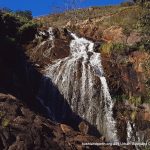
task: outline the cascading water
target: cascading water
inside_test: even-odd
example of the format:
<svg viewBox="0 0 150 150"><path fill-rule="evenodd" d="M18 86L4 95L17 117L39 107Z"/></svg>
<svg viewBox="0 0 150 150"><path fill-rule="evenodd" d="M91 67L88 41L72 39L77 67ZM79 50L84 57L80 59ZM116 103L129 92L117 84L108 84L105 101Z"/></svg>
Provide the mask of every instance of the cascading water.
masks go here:
<svg viewBox="0 0 150 150"><path fill-rule="evenodd" d="M130 121L127 121L127 143L130 143L133 135L133 132Z"/></svg>
<svg viewBox="0 0 150 150"><path fill-rule="evenodd" d="M71 33L70 34L73 38L70 44L70 56L59 60L55 61L45 69L45 73L47 77L51 78L52 82L56 85L63 96L66 99L72 110L74 112L94 126L105 136L108 141L117 141L117 135L115 127L115 121L112 116L113 114L112 110L113 106L113 102L110 95L108 86L103 71L100 54L94 52L94 43L86 39L77 37L75 34Z"/></svg>

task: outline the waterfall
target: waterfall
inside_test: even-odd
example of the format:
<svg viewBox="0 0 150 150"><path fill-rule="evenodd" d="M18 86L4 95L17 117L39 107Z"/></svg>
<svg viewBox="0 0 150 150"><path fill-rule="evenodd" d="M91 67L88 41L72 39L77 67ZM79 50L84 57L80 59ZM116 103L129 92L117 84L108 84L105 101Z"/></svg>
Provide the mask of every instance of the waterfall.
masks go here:
<svg viewBox="0 0 150 150"><path fill-rule="evenodd" d="M51 52L52 48L54 48L54 39L55 37L53 32L53 28L51 27L50 27L47 32L48 32L49 35L48 42L51 43L51 47L46 50L43 54L44 57L49 57L49 56ZM48 44L48 46L49 46L49 45Z"/></svg>
<svg viewBox="0 0 150 150"><path fill-rule="evenodd" d="M53 32L53 28L51 27L50 26L46 32L46 30L44 31L40 31L39 30L38 35L34 36L37 38L35 39L39 41L39 44L35 47L33 52L32 53L33 56L36 55L37 52L41 54L41 56L42 54L44 58L50 58L51 56L51 51L55 46L54 42L55 36ZM45 49L45 47L47 48L44 52L43 50L43 46ZM43 40L43 37L45 37L45 40Z"/></svg>
<svg viewBox="0 0 150 150"><path fill-rule="evenodd" d="M113 117L113 111L112 113L113 106L113 102L110 95L108 86L106 80L104 76L103 68L101 62L101 58L100 53L94 52L94 43L84 38L79 38L76 34L70 33L73 38L70 44L70 55L67 57L62 59L56 60L46 67L45 71L45 75L51 79L53 83L57 86L59 90L70 106L73 112L74 112L87 121L92 125L93 125L105 136L108 141L117 141L117 135L115 125L115 121ZM53 35L51 31L51 35Z"/></svg>

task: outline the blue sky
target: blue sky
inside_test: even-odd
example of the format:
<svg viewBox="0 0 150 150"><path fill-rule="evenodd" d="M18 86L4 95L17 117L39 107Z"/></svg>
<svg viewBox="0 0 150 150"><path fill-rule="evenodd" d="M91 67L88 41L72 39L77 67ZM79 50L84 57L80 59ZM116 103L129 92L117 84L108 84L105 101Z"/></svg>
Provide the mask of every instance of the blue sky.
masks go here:
<svg viewBox="0 0 150 150"><path fill-rule="evenodd" d="M5 7L7 7L13 10L31 10L33 14L33 16L37 16L49 14L49 13L60 10L60 8L64 8L64 2L62 2L66 0L0 0L0 8ZM120 3L124 1L125 0L81 0L81 2L79 2L78 7L83 8L83 7L96 6L111 5L115 5Z"/></svg>

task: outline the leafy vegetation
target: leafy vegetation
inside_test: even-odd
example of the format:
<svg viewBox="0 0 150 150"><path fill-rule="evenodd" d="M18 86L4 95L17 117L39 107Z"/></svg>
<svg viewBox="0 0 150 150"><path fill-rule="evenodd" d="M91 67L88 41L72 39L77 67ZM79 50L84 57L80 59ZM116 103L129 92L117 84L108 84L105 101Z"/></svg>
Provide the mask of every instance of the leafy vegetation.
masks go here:
<svg viewBox="0 0 150 150"><path fill-rule="evenodd" d="M0 11L0 34L1 32L0 38L2 38L11 43L12 41L14 44L15 40L17 43L24 43L29 41L33 39L37 29L37 25L31 20L30 20L32 15L27 11L26 11L23 13L22 11L18 12L8 12Z"/></svg>
<svg viewBox="0 0 150 150"><path fill-rule="evenodd" d="M2 127L6 128L7 127L9 126L10 120L5 118L2 120Z"/></svg>
<svg viewBox="0 0 150 150"><path fill-rule="evenodd" d="M29 23L24 24L20 27L18 31L19 31L18 35L19 35L21 41L24 42L33 40L35 34L37 30L36 31L37 25L32 22L27 22Z"/></svg>
<svg viewBox="0 0 150 150"><path fill-rule="evenodd" d="M131 104L134 104L134 106L137 106L141 104L142 102L141 97L139 96L130 96L129 101Z"/></svg>
<svg viewBox="0 0 150 150"><path fill-rule="evenodd" d="M25 11L17 11L16 10L15 15L21 17L25 19L32 20L33 19L32 14L32 12L27 10Z"/></svg>
<svg viewBox="0 0 150 150"><path fill-rule="evenodd" d="M146 3L150 1L148 0L133 0L134 3L142 6Z"/></svg>
<svg viewBox="0 0 150 150"><path fill-rule="evenodd" d="M129 51L129 46L125 45L127 44L119 43L115 43L111 42L109 43L103 43L100 48L101 53L108 54L115 54L113 55L118 54L116 55L120 54L123 54Z"/></svg>
<svg viewBox="0 0 150 150"><path fill-rule="evenodd" d="M137 50L143 51L150 52L150 40L147 38L143 38L141 41L132 46L134 48Z"/></svg>
<svg viewBox="0 0 150 150"><path fill-rule="evenodd" d="M129 52L138 51L136 50L141 51L150 52L150 40L148 38L144 37L140 42L135 43L135 44L130 46L126 44L122 43L115 43L111 42L107 43L108 42L103 43L100 47L100 52L104 54L108 54L111 55L109 54L118 55L125 55L131 53Z"/></svg>
<svg viewBox="0 0 150 150"><path fill-rule="evenodd" d="M141 32L150 36L150 29L149 31L150 27L150 2L147 2L143 4L143 10L140 17L138 22L137 23L137 27L139 30Z"/></svg>

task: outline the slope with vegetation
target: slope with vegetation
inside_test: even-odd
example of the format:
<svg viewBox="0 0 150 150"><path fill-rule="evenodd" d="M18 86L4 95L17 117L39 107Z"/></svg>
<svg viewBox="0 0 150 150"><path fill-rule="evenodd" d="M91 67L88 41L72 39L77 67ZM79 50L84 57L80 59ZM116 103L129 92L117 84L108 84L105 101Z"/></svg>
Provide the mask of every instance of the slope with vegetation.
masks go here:
<svg viewBox="0 0 150 150"><path fill-rule="evenodd" d="M120 94L127 94L127 96L132 95L138 95L142 96L142 101L149 102L150 99L149 94L150 90L147 84L149 80L149 63L150 37L150 20L149 16L150 12L150 5L149 1L137 1L133 2L125 2L118 6L94 7L89 8L85 9L80 9L66 12L61 14L56 14L33 19L40 25L47 26L53 26L57 28L68 28L82 36L86 37L100 44L99 50L104 57L104 63L108 60L110 61L110 65L118 66L118 72L126 71L123 68L127 70L131 69L136 75L137 80L134 82L138 83L137 87L138 91L133 92L135 87L131 87L125 80L124 82L124 76L117 76L120 80L119 84L117 88L118 90L121 86L123 92ZM110 87L114 85L117 78L110 78L112 75L111 68L106 68L106 75L111 76L107 78L110 79ZM128 71L127 76L130 84L130 81L135 76L130 76ZM112 87L112 93L115 95L114 91L117 91L115 87ZM125 86L126 83L128 87ZM117 96L119 93L116 93Z"/></svg>

